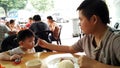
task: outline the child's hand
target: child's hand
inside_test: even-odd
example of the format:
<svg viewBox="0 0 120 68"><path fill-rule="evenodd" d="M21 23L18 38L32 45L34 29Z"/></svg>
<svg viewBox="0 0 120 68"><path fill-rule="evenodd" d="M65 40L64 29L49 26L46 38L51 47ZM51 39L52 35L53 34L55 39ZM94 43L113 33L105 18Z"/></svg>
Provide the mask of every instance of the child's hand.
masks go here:
<svg viewBox="0 0 120 68"><path fill-rule="evenodd" d="M15 54L11 56L10 59L10 60L14 60L18 58L21 58L21 56L17 54Z"/></svg>

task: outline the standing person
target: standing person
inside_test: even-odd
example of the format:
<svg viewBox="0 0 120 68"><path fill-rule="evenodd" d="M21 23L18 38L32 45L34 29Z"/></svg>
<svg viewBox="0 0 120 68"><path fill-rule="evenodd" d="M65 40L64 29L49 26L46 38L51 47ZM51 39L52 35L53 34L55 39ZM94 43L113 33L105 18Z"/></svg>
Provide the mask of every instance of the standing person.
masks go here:
<svg viewBox="0 0 120 68"><path fill-rule="evenodd" d="M49 31L49 28L47 24L41 21L41 19L40 15L34 15L33 20L34 23L32 24L31 25L29 28L30 29L35 33L36 37L36 38L40 38L45 40L50 43L51 41L48 36L48 33L44 33L44 31ZM36 47L36 51L41 51L45 50L50 51L48 49L40 48L42 47L38 46Z"/></svg>
<svg viewBox="0 0 120 68"><path fill-rule="evenodd" d="M120 48L120 34L116 34L113 29L106 25L109 23L110 23L109 16L109 12L106 3L102 0L84 0L77 9L79 14L80 24L82 30L85 34L83 38L79 40L74 44L71 46L56 46L55 44L51 44L44 41L40 39L39 41L40 46L53 50L59 51L62 52L68 52L72 53L81 52L85 52L86 55L84 56L80 56L78 60L78 62L80 66L80 68L120 68L120 52L119 54Z"/></svg>

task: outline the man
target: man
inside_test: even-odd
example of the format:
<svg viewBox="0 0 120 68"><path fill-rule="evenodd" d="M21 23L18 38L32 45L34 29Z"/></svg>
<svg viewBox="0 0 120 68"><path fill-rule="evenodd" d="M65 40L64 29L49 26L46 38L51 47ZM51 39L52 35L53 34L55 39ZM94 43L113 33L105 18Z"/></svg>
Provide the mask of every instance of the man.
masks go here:
<svg viewBox="0 0 120 68"><path fill-rule="evenodd" d="M86 54L86 56L80 56L78 62L80 66L80 68L120 68L120 52L119 54L120 48L120 35L115 33L111 28L107 26L107 23L110 23L109 16L109 14L107 6L104 2L105 1L99 0L84 0L81 4L77 9L79 11L79 15L80 23L81 28L85 34L83 38L79 40L74 45L70 46L57 46L53 44L47 43L44 41L40 39L39 42L40 45L45 48L62 52L71 52L69 53L83 52L83 50Z"/></svg>
<svg viewBox="0 0 120 68"><path fill-rule="evenodd" d="M47 24L41 21L41 19L40 15L34 15L33 20L34 23L32 24L31 25L29 28L30 29L35 33L36 37L36 38L40 38L46 40L47 42L51 42L51 41L48 36L48 33L45 33L45 31L49 31L49 28ZM40 46L36 46L38 47L35 47L37 53L39 51L43 51L45 49L40 47ZM48 48L47 51L49 51Z"/></svg>

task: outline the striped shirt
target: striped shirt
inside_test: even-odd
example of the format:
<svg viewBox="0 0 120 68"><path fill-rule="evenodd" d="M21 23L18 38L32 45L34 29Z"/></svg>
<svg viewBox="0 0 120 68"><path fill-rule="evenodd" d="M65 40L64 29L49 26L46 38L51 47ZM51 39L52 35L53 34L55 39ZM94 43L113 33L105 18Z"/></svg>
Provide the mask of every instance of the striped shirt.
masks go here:
<svg viewBox="0 0 120 68"><path fill-rule="evenodd" d="M72 46L76 51L83 52L83 50L86 54L86 56L87 56L98 61L102 63L108 64L109 65L120 66L120 35L119 33L115 33L111 28L108 28L106 32L100 42L99 46L97 47L93 46L95 45L94 42L94 36L92 35L86 35L81 39L77 41L79 42L77 42L73 45Z"/></svg>

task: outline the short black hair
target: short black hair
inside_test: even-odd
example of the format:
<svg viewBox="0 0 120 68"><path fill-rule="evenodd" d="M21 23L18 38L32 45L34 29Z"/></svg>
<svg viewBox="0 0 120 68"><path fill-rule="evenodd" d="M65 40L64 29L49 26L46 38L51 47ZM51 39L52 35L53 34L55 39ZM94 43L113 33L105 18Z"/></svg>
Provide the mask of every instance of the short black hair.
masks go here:
<svg viewBox="0 0 120 68"><path fill-rule="evenodd" d="M33 20L32 16L31 18L30 16L29 20Z"/></svg>
<svg viewBox="0 0 120 68"><path fill-rule="evenodd" d="M53 20L52 16L47 16L47 19Z"/></svg>
<svg viewBox="0 0 120 68"><path fill-rule="evenodd" d="M41 21L41 19L40 15L34 15L33 18L34 21Z"/></svg>
<svg viewBox="0 0 120 68"><path fill-rule="evenodd" d="M106 4L103 0L84 0L77 9L78 10L80 11L81 9L84 16L85 15L87 17L88 21L91 17L93 15L99 16L101 20L104 24L110 23L109 17L109 13L108 8Z"/></svg>
<svg viewBox="0 0 120 68"><path fill-rule="evenodd" d="M29 29L24 29L26 30L22 30L18 32L17 36L17 40L18 42L23 41L27 38L31 37L35 37L34 33Z"/></svg>
<svg viewBox="0 0 120 68"><path fill-rule="evenodd" d="M11 19L10 22L10 24L15 23L15 20Z"/></svg>

